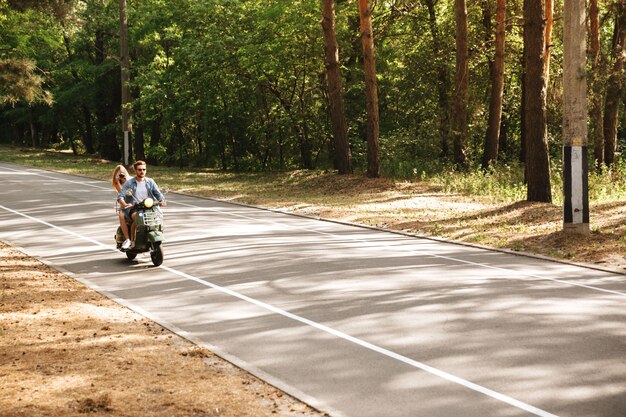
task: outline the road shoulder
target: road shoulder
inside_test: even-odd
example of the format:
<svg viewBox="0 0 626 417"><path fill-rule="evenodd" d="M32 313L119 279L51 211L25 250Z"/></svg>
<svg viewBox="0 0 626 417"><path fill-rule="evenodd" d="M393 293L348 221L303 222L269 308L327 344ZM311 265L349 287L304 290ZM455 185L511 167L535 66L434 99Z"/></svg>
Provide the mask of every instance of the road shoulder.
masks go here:
<svg viewBox="0 0 626 417"><path fill-rule="evenodd" d="M318 417L324 415L211 353L176 335L161 326L99 294L73 279L5 244L0 242L0 382L0 416L81 416L87 413L106 413L117 416L238 416L286 416Z"/></svg>

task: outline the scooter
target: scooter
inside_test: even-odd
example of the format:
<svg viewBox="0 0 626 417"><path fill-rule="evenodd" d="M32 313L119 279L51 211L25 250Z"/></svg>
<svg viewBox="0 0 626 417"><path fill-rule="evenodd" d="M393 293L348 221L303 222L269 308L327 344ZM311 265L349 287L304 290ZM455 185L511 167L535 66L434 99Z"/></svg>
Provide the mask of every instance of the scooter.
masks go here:
<svg viewBox="0 0 626 417"><path fill-rule="evenodd" d="M164 241L163 224L163 214L159 208L160 202L155 203L153 199L148 197L142 201L134 204L133 209L136 213L136 230L134 244L131 248L125 250L121 247L125 239L120 225L118 228L115 237L117 249L125 253L129 260L134 260L139 253L150 252L150 256L154 266L160 266L163 262L163 257L162 242ZM130 232L132 222L127 221L128 229Z"/></svg>

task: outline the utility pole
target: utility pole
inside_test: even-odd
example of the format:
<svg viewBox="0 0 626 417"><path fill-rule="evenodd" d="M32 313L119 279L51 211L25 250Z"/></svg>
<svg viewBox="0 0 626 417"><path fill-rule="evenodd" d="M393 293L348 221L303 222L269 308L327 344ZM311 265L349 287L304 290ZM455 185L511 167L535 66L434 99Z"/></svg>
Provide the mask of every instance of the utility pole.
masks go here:
<svg viewBox="0 0 626 417"><path fill-rule="evenodd" d="M564 233L589 235L588 169L588 158L586 84L586 33L585 0L564 0L564 53L563 76L563 170L564 196Z"/></svg>
<svg viewBox="0 0 626 417"><path fill-rule="evenodd" d="M129 166L129 159L130 141L129 136L132 130L130 122L131 113L130 104L130 72L128 39L127 5L125 0L119 0L120 12L120 45L121 85L121 102L122 128L124 137L123 150L123 162L125 166Z"/></svg>

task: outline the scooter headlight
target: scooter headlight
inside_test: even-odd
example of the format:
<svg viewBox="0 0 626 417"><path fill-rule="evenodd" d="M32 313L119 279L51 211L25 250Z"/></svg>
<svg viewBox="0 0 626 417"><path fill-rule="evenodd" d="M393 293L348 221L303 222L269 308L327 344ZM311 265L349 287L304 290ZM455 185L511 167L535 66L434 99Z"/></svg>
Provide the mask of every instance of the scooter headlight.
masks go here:
<svg viewBox="0 0 626 417"><path fill-rule="evenodd" d="M144 206L147 208L151 208L154 204L154 203L153 199L148 197L144 201Z"/></svg>

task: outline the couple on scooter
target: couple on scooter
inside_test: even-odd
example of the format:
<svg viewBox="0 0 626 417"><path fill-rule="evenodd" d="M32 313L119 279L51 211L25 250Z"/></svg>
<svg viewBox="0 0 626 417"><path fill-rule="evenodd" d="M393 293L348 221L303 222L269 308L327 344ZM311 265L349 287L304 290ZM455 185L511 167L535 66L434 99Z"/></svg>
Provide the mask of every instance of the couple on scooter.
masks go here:
<svg viewBox="0 0 626 417"><path fill-rule="evenodd" d="M120 223L123 235L125 240L122 244L122 249L129 249L134 244L131 241L130 236L134 237L136 224L135 219L136 213L133 209L134 204L141 202L148 197L152 198L155 202L159 202L163 207L166 203L156 183L153 179L146 177L147 166L144 161L138 160L133 165L135 173L135 177L129 179L124 182L119 192L117 200L122 209L120 215ZM120 186L124 179L128 176L122 168L117 167L113 179L115 189L115 181L119 181ZM125 220L130 220L132 223L132 232L129 236L129 231Z"/></svg>

